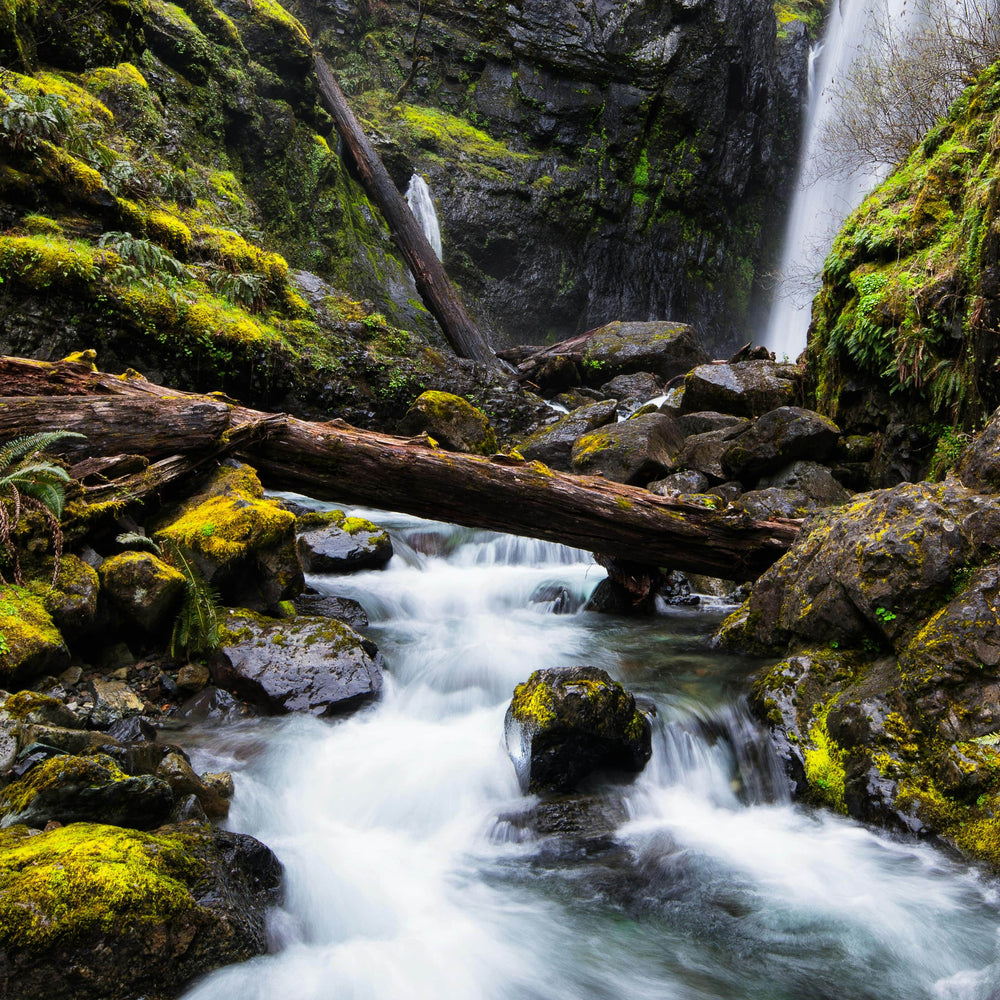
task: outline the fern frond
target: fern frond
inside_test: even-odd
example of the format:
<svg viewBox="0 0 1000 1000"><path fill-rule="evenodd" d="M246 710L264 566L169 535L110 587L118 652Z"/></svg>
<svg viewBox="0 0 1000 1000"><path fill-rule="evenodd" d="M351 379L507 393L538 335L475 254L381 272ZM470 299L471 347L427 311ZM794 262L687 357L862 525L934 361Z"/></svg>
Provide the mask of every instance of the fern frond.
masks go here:
<svg viewBox="0 0 1000 1000"><path fill-rule="evenodd" d="M128 549L146 551L150 552L158 556L162 556L162 549L160 545L148 536L139 532L125 532L116 536L115 541L119 544Z"/></svg>
<svg viewBox="0 0 1000 1000"><path fill-rule="evenodd" d="M57 441L73 438L83 440L86 436L77 432L65 431L50 431L26 435L15 438L5 443L0 449L0 473L14 461L36 452L44 450Z"/></svg>
<svg viewBox="0 0 1000 1000"><path fill-rule="evenodd" d="M986 746L996 746L1000 745L1000 732L993 732L982 736L973 738L970 742Z"/></svg>

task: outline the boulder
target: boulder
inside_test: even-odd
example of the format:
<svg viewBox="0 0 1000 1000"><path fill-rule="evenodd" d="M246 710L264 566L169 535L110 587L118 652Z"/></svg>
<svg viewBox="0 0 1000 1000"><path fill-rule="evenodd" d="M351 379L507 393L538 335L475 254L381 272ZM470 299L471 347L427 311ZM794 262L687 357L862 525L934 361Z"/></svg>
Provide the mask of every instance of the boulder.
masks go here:
<svg viewBox="0 0 1000 1000"><path fill-rule="evenodd" d="M516 688L505 718L505 737L522 789L532 792L571 791L595 773L609 770L636 773L642 770L651 755L651 728L648 718L636 707L635 698L603 670L586 665L567 668L536 670L527 681Z"/></svg>
<svg viewBox="0 0 1000 1000"><path fill-rule="evenodd" d="M667 473L674 458L681 446L682 438L672 418L658 413L638 417L599 429L580 437L573 446L571 457L574 472L587 475L602 474L605 478L618 482L642 485Z"/></svg>
<svg viewBox="0 0 1000 1000"><path fill-rule="evenodd" d="M23 825L0 832L0 977L8 1000L35 1000L39 997L71 997L75 1000L127 1000L139 996L161 1000L178 996L193 979L218 967L246 960L267 950L266 911L278 901L282 868L272 852L254 838L191 824L162 828L152 833L91 824L75 824L33 836Z"/></svg>
<svg viewBox="0 0 1000 1000"><path fill-rule="evenodd" d="M747 417L756 417L776 408L794 404L800 393L802 373L798 366L761 360L734 363L701 365L689 372L685 380L682 408L685 413L707 410Z"/></svg>
<svg viewBox="0 0 1000 1000"><path fill-rule="evenodd" d="M238 463L225 463L213 474L201 491L179 507L174 508L161 519L155 536L158 540L175 543L189 556L207 583L219 593L225 603L260 610L268 610L297 595L303 588L302 573L295 550L295 516L277 501L264 498L263 488L254 470Z"/></svg>
<svg viewBox="0 0 1000 1000"><path fill-rule="evenodd" d="M298 614L307 616L336 619L356 629L366 627L370 624L367 614L360 603L350 598L322 594L316 591L307 589L304 593L298 596L293 603Z"/></svg>
<svg viewBox="0 0 1000 1000"><path fill-rule="evenodd" d="M144 702L124 681L95 677L89 682L94 698L94 706L90 715L90 724L96 728L104 730L123 719L143 714Z"/></svg>
<svg viewBox="0 0 1000 1000"><path fill-rule="evenodd" d="M0 791L0 814L3 827L20 824L41 828L50 820L65 824L76 822L93 822L147 829L157 826L165 821L173 805L173 796L167 783L150 775L131 776L122 771L111 757L101 754L85 757L62 754L49 759L35 767L24 777Z"/></svg>
<svg viewBox="0 0 1000 1000"><path fill-rule="evenodd" d="M683 493L704 493L709 485L709 479L703 474L696 470L686 470L681 472L674 473L661 479L648 484L647 489L654 494L668 497Z"/></svg>
<svg viewBox="0 0 1000 1000"><path fill-rule="evenodd" d="M963 568L980 561L994 548L1000 530L1000 508L992 501L953 482L941 484L906 484L854 498L850 503L818 514L805 533L780 560L759 578L743 607L724 622L718 637L724 644L770 652L797 646L803 648L835 642L845 647L866 642L895 645L906 642Z"/></svg>
<svg viewBox="0 0 1000 1000"><path fill-rule="evenodd" d="M385 565L393 555L392 543L386 531L367 519L347 516L340 510L324 512L311 512L296 518L296 551L303 570L309 573L342 573L365 569L378 569Z"/></svg>
<svg viewBox="0 0 1000 1000"><path fill-rule="evenodd" d="M674 470L693 470L701 473L712 481L719 482L728 478L722 466L722 456L731 448L731 443L748 430L751 421L741 417L739 423L688 436L673 461L672 466Z"/></svg>
<svg viewBox="0 0 1000 1000"><path fill-rule="evenodd" d="M529 461L540 461L551 468L569 472L572 468L571 455L574 443L583 435L613 422L616 416L617 400L611 399L606 401L592 402L573 410L556 421L537 430L517 444L517 450Z"/></svg>
<svg viewBox="0 0 1000 1000"><path fill-rule="evenodd" d="M797 491L803 494L818 507L822 507L841 504L850 499L851 494L835 478L829 468L814 461L799 460L791 463L772 475L762 477L758 482L758 488L765 489L773 487Z"/></svg>
<svg viewBox="0 0 1000 1000"><path fill-rule="evenodd" d="M92 630L97 616L100 585L98 572L76 555L68 553L62 556L57 586L37 585L33 587L42 597L56 627L70 642L74 642Z"/></svg>
<svg viewBox="0 0 1000 1000"><path fill-rule="evenodd" d="M633 374L619 375L600 386L600 390L607 398L619 400L619 409L625 413L630 413L649 401L663 394L663 380L648 372L637 372Z"/></svg>
<svg viewBox="0 0 1000 1000"><path fill-rule="evenodd" d="M678 426L685 437L705 433L732 428L746 429L750 426L749 418L711 411L699 411L688 413L679 413L676 418Z"/></svg>
<svg viewBox="0 0 1000 1000"><path fill-rule="evenodd" d="M415 400L399 423L398 430L400 434L411 435L425 433L446 450L468 453L490 455L496 452L498 447L496 435L486 415L479 409L463 397L442 391L426 391Z"/></svg>
<svg viewBox="0 0 1000 1000"><path fill-rule="evenodd" d="M0 723L17 728L32 725L42 725L55 726L73 729L83 729L83 724L73 711L56 698L32 691L24 690L8 696L0 705Z"/></svg>
<svg viewBox="0 0 1000 1000"><path fill-rule="evenodd" d="M529 597L529 603L537 605L543 605L554 614L575 614L582 606L583 602L572 594L567 588L557 584L542 584L537 587Z"/></svg>
<svg viewBox="0 0 1000 1000"><path fill-rule="evenodd" d="M824 505L818 504L801 491L774 487L744 492L738 499L739 506L754 518L760 520L768 520L774 518L802 518L821 509Z"/></svg>
<svg viewBox="0 0 1000 1000"><path fill-rule="evenodd" d="M224 623L222 644L211 665L215 682L234 691L241 697L273 713L300 711L320 716L353 709L379 695L382 684L382 658L375 644L359 635L346 625L333 619L300 617L285 621L278 621L242 610L229 612Z"/></svg>
<svg viewBox="0 0 1000 1000"><path fill-rule="evenodd" d="M44 674L57 675L70 665L70 653L42 598L20 587L0 585L0 680L0 689L16 689L28 680Z"/></svg>
<svg viewBox="0 0 1000 1000"><path fill-rule="evenodd" d="M682 323L658 321L654 322L612 322L589 333L579 348L582 356L579 366L584 383L599 384L622 375L648 373L659 379L661 384L706 362L708 357L694 328Z"/></svg>
<svg viewBox="0 0 1000 1000"><path fill-rule="evenodd" d="M979 492L993 494L1000 493L1000 408L991 415L984 428L975 438L955 466L954 473L964 485Z"/></svg>
<svg viewBox="0 0 1000 1000"><path fill-rule="evenodd" d="M833 452L840 434L839 429L832 421L815 412L798 407L787 406L772 410L757 419L747 431L739 436L721 456L721 466L729 478L751 481L766 473L771 473L798 459L809 458L814 461L821 461Z"/></svg>
<svg viewBox="0 0 1000 1000"><path fill-rule="evenodd" d="M195 773L189 761L180 753L172 752L164 755L156 771L156 777L166 782L172 791L177 801L188 795L195 795L208 819L219 820L226 818L229 811L229 802L232 792L227 795L221 793L227 785L221 775L215 775L215 783L211 786ZM230 775L229 786L233 782Z"/></svg>
<svg viewBox="0 0 1000 1000"><path fill-rule="evenodd" d="M98 570L102 593L125 628L147 635L163 635L170 627L181 602L185 586L185 579L182 573L151 552L139 551L127 551L106 559Z"/></svg>

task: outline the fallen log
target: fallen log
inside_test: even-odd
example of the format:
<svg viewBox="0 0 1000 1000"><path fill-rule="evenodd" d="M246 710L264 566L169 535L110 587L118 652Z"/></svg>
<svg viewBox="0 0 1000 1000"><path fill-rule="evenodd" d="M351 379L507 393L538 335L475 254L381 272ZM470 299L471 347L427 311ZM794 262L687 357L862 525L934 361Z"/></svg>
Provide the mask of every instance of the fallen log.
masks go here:
<svg viewBox="0 0 1000 1000"><path fill-rule="evenodd" d="M315 65L321 96L353 161L362 184L385 218L396 242L411 270L418 290L429 310L436 318L450 344L459 356L494 366L498 364L496 356L469 315L443 267L405 201L395 186L377 152L372 147L323 57L316 54Z"/></svg>
<svg viewBox="0 0 1000 1000"><path fill-rule="evenodd" d="M256 467L268 488L299 492L320 500L367 505L469 526L507 532L563 543L614 559L738 580L754 579L787 549L800 530L796 520L756 521L743 511L719 511L655 495L637 487L555 472L540 464L498 455L491 458L447 452L428 446L425 439L407 439L357 429L339 421L316 423L258 411L209 397L173 391L140 379L123 380L78 366L75 373L60 365L47 385L65 388L73 396L18 395L17 359L0 358L0 438L38 430L70 427L89 435L87 456L162 455L163 465L148 487L155 491L208 456L234 452ZM141 499L143 472L91 488L99 499ZM81 460L79 442L66 442L66 452ZM36 380L38 363L26 362Z"/></svg>

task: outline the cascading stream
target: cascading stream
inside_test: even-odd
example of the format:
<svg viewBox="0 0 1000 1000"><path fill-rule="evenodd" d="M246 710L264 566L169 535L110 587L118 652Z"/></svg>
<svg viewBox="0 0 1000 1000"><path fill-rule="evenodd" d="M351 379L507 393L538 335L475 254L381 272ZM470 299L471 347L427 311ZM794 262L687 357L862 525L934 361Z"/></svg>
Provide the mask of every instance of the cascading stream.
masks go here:
<svg viewBox="0 0 1000 1000"><path fill-rule="evenodd" d="M842 87L856 59L863 57L871 38L872 19L879 16L898 31L908 11L908 0L843 0L832 4L823 38L810 55L809 98L794 192L783 239L781 262L763 342L779 358L794 360L806 345L812 300L819 287L819 273L839 227L866 194L884 178L886 169L871 167L847 173L822 169L824 133L840 112L841 96L836 89ZM914 18L914 4L909 4L910 18Z"/></svg>
<svg viewBox="0 0 1000 1000"><path fill-rule="evenodd" d="M414 173L411 177L405 196L411 211L439 260L443 259L443 249L439 222L429 186L421 175Z"/></svg>
<svg viewBox="0 0 1000 1000"><path fill-rule="evenodd" d="M562 587L570 607L580 604L603 575L588 555L545 543L469 531L392 515L371 515L392 527L396 554L385 571L313 579L317 588L361 601L389 668L383 700L351 718L325 722L302 717L256 720L202 734L195 767L232 768L238 785L229 825L268 842L286 865L287 898L271 923L275 953L213 974L190 991L186 1000L341 1000L642 1000L747 1000L983 1000L1000 982L1000 912L995 885L929 846L886 839L838 817L794 806L765 736L735 695L753 665L708 651L707 641L720 612L677 609L638 623L586 613L554 614L548 595ZM533 800L520 795L502 740L504 713L513 688L538 666L599 665L657 704L653 759L633 785L606 792L617 826L588 843L524 835L507 819L530 810Z"/></svg>

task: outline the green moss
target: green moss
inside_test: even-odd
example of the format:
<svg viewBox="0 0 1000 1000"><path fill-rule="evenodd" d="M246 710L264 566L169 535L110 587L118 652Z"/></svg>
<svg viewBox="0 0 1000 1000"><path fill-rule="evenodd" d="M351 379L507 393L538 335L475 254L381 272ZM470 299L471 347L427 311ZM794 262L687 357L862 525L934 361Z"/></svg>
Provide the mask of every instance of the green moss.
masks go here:
<svg viewBox="0 0 1000 1000"><path fill-rule="evenodd" d="M4 281L22 285L34 290L49 288L54 284L88 285L94 282L102 271L112 263L112 255L97 250L82 240L68 240L60 236L47 234L27 236L0 236L0 276Z"/></svg>
<svg viewBox="0 0 1000 1000"><path fill-rule="evenodd" d="M828 734L826 718L835 698L816 719L808 731L809 744L802 747L806 777L813 799L842 813L847 813L844 797L845 785L844 752Z"/></svg>
<svg viewBox="0 0 1000 1000"><path fill-rule="evenodd" d="M207 489L185 504L179 517L159 528L154 537L168 538L188 550L224 565L246 556L252 548L267 547L289 539L294 531L295 516L276 501L263 498L263 489L254 470L246 466L220 469ZM203 529L210 524L213 530L207 534Z"/></svg>
<svg viewBox="0 0 1000 1000"><path fill-rule="evenodd" d="M533 675L530 679L515 688L510 707L513 718L523 725L540 728L555 720L554 704L552 694L548 686Z"/></svg>
<svg viewBox="0 0 1000 1000"><path fill-rule="evenodd" d="M19 721L27 720L36 710L48 708L62 708L62 703L50 696L31 691L22 691L11 695L0 705L0 709L13 719Z"/></svg>
<svg viewBox="0 0 1000 1000"><path fill-rule="evenodd" d="M40 794L57 789L69 783L82 786L95 785L104 785L127 781L130 777L107 755L97 755L90 757L60 755L51 758L32 768L24 778L13 782L0 791L0 811L5 817L18 816L25 811L34 799Z"/></svg>
<svg viewBox="0 0 1000 1000"><path fill-rule="evenodd" d="M42 598L21 587L8 585L0 587L0 687L8 686L48 650L63 648L62 636L54 624Z"/></svg>
<svg viewBox="0 0 1000 1000"><path fill-rule="evenodd" d="M86 938L92 933L138 924L157 924L184 918L198 923L201 910L190 890L206 873L206 864L192 852L205 835L196 833L166 833L157 835L93 824L73 824L50 832L32 836L23 826L0 831L0 947L40 952Z"/></svg>

